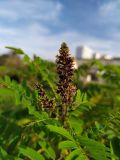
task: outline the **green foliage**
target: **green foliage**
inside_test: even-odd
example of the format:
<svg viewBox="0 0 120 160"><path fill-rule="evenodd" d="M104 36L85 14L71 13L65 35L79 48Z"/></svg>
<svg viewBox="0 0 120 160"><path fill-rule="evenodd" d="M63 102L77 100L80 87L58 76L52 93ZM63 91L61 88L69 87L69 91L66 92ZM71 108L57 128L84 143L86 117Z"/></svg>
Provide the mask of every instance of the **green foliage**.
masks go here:
<svg viewBox="0 0 120 160"><path fill-rule="evenodd" d="M85 155L85 151L86 152L88 153L86 155L89 154L89 156L90 156L96 160L105 160L109 159L111 155L110 152L109 148L107 148L102 144L99 143L94 140L88 138L82 137L78 136L80 137L74 136L74 137L70 135L70 133L61 127L54 126L50 125L46 126L52 131L59 134L68 139L67 141L60 142L59 144L59 148L64 149L72 149L76 151L75 154L77 153L79 155L77 156L82 155L82 158L87 159L87 155L86 157ZM84 151L81 147L83 146L85 149Z"/></svg>
<svg viewBox="0 0 120 160"><path fill-rule="evenodd" d="M76 71L74 77L73 85L76 84L78 88L75 95L73 95L73 101L70 106L68 104L66 111L66 116L63 124L62 113L62 108L65 107L61 100L60 96L57 92L58 76L56 72L56 66L53 62L49 62L41 59L40 57L36 57L32 60L20 49L12 47L6 47L11 49L16 56L22 54L23 58L20 63L19 67L14 65L10 66L7 64L3 64L0 67L0 140L0 160L52 160L63 160L61 159L70 160L110 160L108 159L117 160L120 158L120 112L119 108L120 100L120 92L119 88L120 70L119 66L105 65L105 66L98 61L82 65ZM42 85L46 95L50 100L54 100L53 106L54 110L43 108L39 102L40 95L38 90L33 86L37 83ZM85 76L90 73L91 67L97 67L99 71L98 77L102 78L102 84L94 82L88 84L81 81L79 76ZM63 87L61 91L65 91Z"/></svg>
<svg viewBox="0 0 120 160"><path fill-rule="evenodd" d="M48 129L51 129L49 130L57 133L65 137L70 140L74 141L73 137L69 134L69 132L64 129L64 128L51 125L47 125Z"/></svg>
<svg viewBox="0 0 120 160"><path fill-rule="evenodd" d="M44 160L44 157L38 153L33 149L25 146L21 146L20 148L19 146L19 154L21 154L31 159L32 160Z"/></svg>

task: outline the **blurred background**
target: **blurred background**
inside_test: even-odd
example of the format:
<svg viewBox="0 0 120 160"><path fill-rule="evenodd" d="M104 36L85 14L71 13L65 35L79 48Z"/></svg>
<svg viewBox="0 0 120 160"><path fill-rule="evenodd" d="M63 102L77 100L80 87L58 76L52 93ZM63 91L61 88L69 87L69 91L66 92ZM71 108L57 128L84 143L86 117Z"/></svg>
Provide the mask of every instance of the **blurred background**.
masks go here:
<svg viewBox="0 0 120 160"><path fill-rule="evenodd" d="M3 47L8 46L12 46L20 48L24 50L32 57L34 53L38 55L43 58L53 60L57 52L60 45L63 41L67 42L70 47L72 54L76 56L76 48L80 46L90 48L95 53L99 53L100 55L99 57L103 55L110 55L106 57L120 57L120 47L119 43L120 39L120 1L118 0L56 0L10 0L0 0L0 54L8 51ZM87 56L89 57L88 53L86 52Z"/></svg>
<svg viewBox="0 0 120 160"><path fill-rule="evenodd" d="M75 136L84 136L90 138L96 142L100 142L96 147L94 142L91 148L92 140L89 144L90 151L95 150L89 153L86 146L83 147L89 160L104 160L102 154L102 149L97 149L101 143L108 147L111 156L111 160L120 160L120 0L0 0L0 160L29 160L27 159L35 160L34 155L41 156L46 160L57 160L62 151L57 147L62 138L51 133L45 128L45 124L59 124L59 118L54 121L54 118L62 116L62 112L61 107L63 104L57 92L59 79L64 71L68 72L74 70L72 82L74 86L78 89L74 98L74 103L69 109L69 115L68 120L70 124L70 133L74 130ZM55 60L62 42L66 42L72 54L75 58L74 65L75 70L69 67L72 65L69 59L70 54L64 63L57 60L56 65ZM48 101L52 108L46 108L47 103L41 103L43 95L43 101ZM61 62L63 70L57 73L57 67ZM48 116L52 120L43 121ZM60 110L60 116L56 111ZM64 157L59 159L63 159L68 155L64 155ZM28 148L27 153L25 148ZM69 155L70 149L67 153ZM57 110L51 110L55 108Z"/></svg>

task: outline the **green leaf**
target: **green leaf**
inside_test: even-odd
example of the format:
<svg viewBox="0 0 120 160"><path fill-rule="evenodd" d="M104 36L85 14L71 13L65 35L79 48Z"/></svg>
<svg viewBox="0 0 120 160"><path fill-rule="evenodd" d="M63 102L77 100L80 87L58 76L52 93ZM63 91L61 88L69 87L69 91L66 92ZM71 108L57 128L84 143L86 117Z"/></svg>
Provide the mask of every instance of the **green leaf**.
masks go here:
<svg viewBox="0 0 120 160"><path fill-rule="evenodd" d="M47 125L47 127L50 131L55 132L63 136L64 137L65 137L70 140L74 141L74 139L68 131L62 127L55 126L51 125Z"/></svg>
<svg viewBox="0 0 120 160"><path fill-rule="evenodd" d="M86 155L80 155L75 159L78 160L90 160L84 156Z"/></svg>
<svg viewBox="0 0 120 160"><path fill-rule="evenodd" d="M24 62L29 64L30 60L30 57L29 56L25 54L24 57Z"/></svg>
<svg viewBox="0 0 120 160"><path fill-rule="evenodd" d="M40 141L39 143L40 145L45 151L49 157L49 158L53 158L51 159L55 160L56 156L55 152L51 146L50 145L50 144L44 141Z"/></svg>
<svg viewBox="0 0 120 160"><path fill-rule="evenodd" d="M80 151L81 150L77 149L73 151L64 159L67 160L76 160L76 158L80 155ZM85 159L84 158L84 160L85 160Z"/></svg>
<svg viewBox="0 0 120 160"><path fill-rule="evenodd" d="M6 151L1 147L0 148L0 158L5 159L6 159L8 155Z"/></svg>
<svg viewBox="0 0 120 160"><path fill-rule="evenodd" d="M87 94L85 92L82 97L83 103L84 101L87 102Z"/></svg>
<svg viewBox="0 0 120 160"><path fill-rule="evenodd" d="M34 106L32 106L28 101L28 105L26 106L28 109L30 115L34 115L35 117L36 118L40 120L48 120L49 118L47 112L40 112L36 111Z"/></svg>
<svg viewBox="0 0 120 160"><path fill-rule="evenodd" d="M74 108L77 108L80 107L80 108L84 108L84 111L85 109L90 108L91 105L90 102L88 102L88 100L87 100L87 94L86 93L81 93L81 91L80 90L77 90L76 96L75 96ZM84 107L82 107L84 105ZM85 106L87 106L85 107ZM88 107L86 108L86 107Z"/></svg>
<svg viewBox="0 0 120 160"><path fill-rule="evenodd" d="M80 105L81 99L81 91L79 90L78 89L76 95L75 99L75 103L76 107Z"/></svg>
<svg viewBox="0 0 120 160"><path fill-rule="evenodd" d="M64 159L67 160L90 160L88 158L82 150L81 148L79 149L74 150Z"/></svg>
<svg viewBox="0 0 120 160"><path fill-rule="evenodd" d="M23 160L23 159L16 157L8 155L8 154L1 146L0 148L0 160Z"/></svg>
<svg viewBox="0 0 120 160"><path fill-rule="evenodd" d="M89 152L90 156L96 160L106 160L110 158L107 158L111 156L108 148L107 148L102 144L92 139L91 139L84 137L79 137L79 142L81 146L82 146Z"/></svg>
<svg viewBox="0 0 120 160"><path fill-rule="evenodd" d="M10 77L6 75L5 78L5 83L9 86L11 83L11 81Z"/></svg>
<svg viewBox="0 0 120 160"><path fill-rule="evenodd" d="M75 133L80 135L82 133L83 129L83 121L80 119L77 118L79 117L71 116L69 118L69 123L71 128L74 129Z"/></svg>
<svg viewBox="0 0 120 160"><path fill-rule="evenodd" d="M64 141L60 142L58 147L60 148L58 149L74 149L78 147L75 142L67 140L68 141Z"/></svg>
<svg viewBox="0 0 120 160"><path fill-rule="evenodd" d="M14 160L23 160L23 159L16 157L14 157ZM11 160L11 159L10 158L10 160Z"/></svg>
<svg viewBox="0 0 120 160"><path fill-rule="evenodd" d="M25 54L23 50L19 48L12 47L8 46L4 47L11 50L12 50L16 53L14 54Z"/></svg>
<svg viewBox="0 0 120 160"><path fill-rule="evenodd" d="M32 160L45 160L44 157L37 152L33 149L28 147L22 146L20 147L19 148L19 153L31 159Z"/></svg>

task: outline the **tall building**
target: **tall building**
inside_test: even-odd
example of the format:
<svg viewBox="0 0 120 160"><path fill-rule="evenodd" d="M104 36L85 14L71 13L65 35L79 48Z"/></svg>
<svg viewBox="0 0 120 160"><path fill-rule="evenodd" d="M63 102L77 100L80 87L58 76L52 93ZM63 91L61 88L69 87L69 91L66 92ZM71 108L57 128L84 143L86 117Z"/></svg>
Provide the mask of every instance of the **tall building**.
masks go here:
<svg viewBox="0 0 120 160"><path fill-rule="evenodd" d="M76 58L79 59L89 59L93 58L93 52L89 47L83 46L79 46L78 48L77 46L76 53Z"/></svg>

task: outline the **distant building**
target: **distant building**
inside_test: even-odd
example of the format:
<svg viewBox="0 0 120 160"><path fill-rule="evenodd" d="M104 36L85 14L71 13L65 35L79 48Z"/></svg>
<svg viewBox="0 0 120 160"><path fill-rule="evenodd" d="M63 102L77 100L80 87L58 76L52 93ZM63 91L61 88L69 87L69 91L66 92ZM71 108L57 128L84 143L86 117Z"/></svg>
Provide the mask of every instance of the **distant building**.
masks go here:
<svg viewBox="0 0 120 160"><path fill-rule="evenodd" d="M101 54L97 52L93 53L93 58L96 59L100 59L101 58Z"/></svg>
<svg viewBox="0 0 120 160"><path fill-rule="evenodd" d="M79 46L81 47L77 47L76 52L76 58L79 59L91 59L93 56L93 52L89 47L83 46Z"/></svg>
<svg viewBox="0 0 120 160"><path fill-rule="evenodd" d="M119 57L115 58L114 58L108 54L102 54L98 52L95 52L91 49L85 46L79 46L81 47L77 47L76 52L76 65L75 65L77 69L80 65L84 64L88 64L91 60L92 63L92 60L96 60L96 59L100 61L102 64L107 65L109 64L120 66L120 59ZM85 76L81 76L80 78L84 83L95 82L99 83L103 83L103 80L98 76L99 72L98 68L96 67L98 66L95 66L91 68L90 69L87 75Z"/></svg>
<svg viewBox="0 0 120 160"><path fill-rule="evenodd" d="M89 59L87 60L92 59L101 59L108 60L113 59L111 58L113 57L108 54L102 54L98 52L95 52L90 48L86 46L79 46L78 48L77 46L76 53L76 58L77 60L86 59L86 60Z"/></svg>
<svg viewBox="0 0 120 160"><path fill-rule="evenodd" d="M78 48L77 46L76 53L76 58L77 66L79 66L81 64L86 63L93 59L99 59L103 64L107 64L120 65L120 59L119 57L115 58L114 59L111 55L107 54L102 54L98 52L93 51L93 50L88 47L84 46L79 46Z"/></svg>
<svg viewBox="0 0 120 160"><path fill-rule="evenodd" d="M111 60L112 58L112 56L107 54L103 54L105 55L102 55L101 59Z"/></svg>

